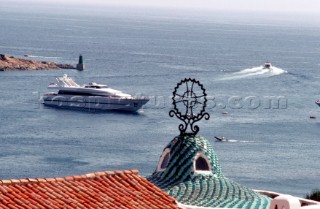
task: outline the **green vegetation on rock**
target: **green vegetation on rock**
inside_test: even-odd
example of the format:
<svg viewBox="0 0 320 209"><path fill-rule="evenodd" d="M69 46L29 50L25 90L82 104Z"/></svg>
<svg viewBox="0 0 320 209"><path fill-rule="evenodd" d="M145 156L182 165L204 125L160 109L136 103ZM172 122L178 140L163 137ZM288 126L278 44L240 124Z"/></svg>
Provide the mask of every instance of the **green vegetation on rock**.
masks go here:
<svg viewBox="0 0 320 209"><path fill-rule="evenodd" d="M320 201L320 190L318 189L314 190L311 192L312 193L307 194L305 198L308 199L318 201Z"/></svg>

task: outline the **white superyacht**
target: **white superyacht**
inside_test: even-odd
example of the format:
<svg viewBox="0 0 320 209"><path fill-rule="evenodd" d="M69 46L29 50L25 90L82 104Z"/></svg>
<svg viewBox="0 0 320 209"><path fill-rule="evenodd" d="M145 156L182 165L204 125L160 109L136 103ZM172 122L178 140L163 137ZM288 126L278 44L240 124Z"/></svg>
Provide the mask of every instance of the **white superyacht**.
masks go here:
<svg viewBox="0 0 320 209"><path fill-rule="evenodd" d="M134 97L129 94L124 93L118 90L110 88L106 85L94 83L94 82L81 86L72 79L65 74L61 77L56 77L57 83L51 83L48 87L48 89L54 89L59 91L57 92L51 92L44 94L43 98L43 102L45 105L58 107L71 108L78 108L96 110L109 110L126 111L135 112L141 108L145 104L150 100L145 97Z"/></svg>

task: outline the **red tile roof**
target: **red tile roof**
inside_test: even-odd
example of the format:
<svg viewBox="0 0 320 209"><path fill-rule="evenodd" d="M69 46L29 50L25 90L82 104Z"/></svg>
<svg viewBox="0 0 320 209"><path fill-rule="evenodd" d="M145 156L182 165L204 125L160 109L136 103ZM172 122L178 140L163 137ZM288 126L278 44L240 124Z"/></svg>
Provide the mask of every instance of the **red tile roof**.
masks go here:
<svg viewBox="0 0 320 209"><path fill-rule="evenodd" d="M62 208L66 209L77 208L81 209L96 208L121 209L178 209L176 201L166 193L139 175L137 170L127 170L123 171L111 171L92 173L79 176L70 176L63 178L56 178L18 179L4 180L0 181L0 209L43 209L47 208L52 209L57 209Z"/></svg>

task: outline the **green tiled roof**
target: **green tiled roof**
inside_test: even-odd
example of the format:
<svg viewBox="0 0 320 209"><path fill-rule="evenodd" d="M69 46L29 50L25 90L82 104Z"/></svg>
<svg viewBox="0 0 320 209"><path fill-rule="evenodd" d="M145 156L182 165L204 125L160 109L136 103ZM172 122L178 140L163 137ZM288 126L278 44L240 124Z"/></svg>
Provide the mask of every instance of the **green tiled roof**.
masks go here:
<svg viewBox="0 0 320 209"><path fill-rule="evenodd" d="M234 208L253 209L265 209L269 208L271 199L263 195L259 194L248 188L230 180L223 175L216 155L210 143L205 138L198 136L178 136L171 141L163 150L170 149L170 160L165 170L161 171L156 171L150 176L147 179L165 191L173 197L177 199L178 202L189 205L208 207ZM196 172L194 166L194 161L199 153L203 156L205 156L210 164L211 172Z"/></svg>

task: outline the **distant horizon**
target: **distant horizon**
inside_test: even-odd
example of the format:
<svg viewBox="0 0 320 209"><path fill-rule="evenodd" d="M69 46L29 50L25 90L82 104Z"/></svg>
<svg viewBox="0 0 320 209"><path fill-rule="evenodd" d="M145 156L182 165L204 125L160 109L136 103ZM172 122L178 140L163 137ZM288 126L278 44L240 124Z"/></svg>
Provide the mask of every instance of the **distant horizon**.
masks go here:
<svg viewBox="0 0 320 209"><path fill-rule="evenodd" d="M217 0L202 0L200 4L199 1L193 0L176 0L172 1L168 0L153 0L155 1L141 0L93 0L89 1L85 0L71 0L67 1L61 0L1 0L0 7L5 6L12 2L24 4L25 3L29 4L50 5L67 5L90 6L107 6L128 7L132 7L143 8L147 7L151 8L168 9L185 10L183 9L191 10L218 11L223 11L254 12L296 13L313 14L320 14L320 0L308 0L304 1L298 0L283 0L279 1L275 0L262 0L258 1L252 0L242 0L241 3L236 3L232 0L226 0L222 2Z"/></svg>
<svg viewBox="0 0 320 209"><path fill-rule="evenodd" d="M237 23L253 25L255 24L259 25L298 26L302 28L307 27L320 28L320 12L306 12L305 10L295 11L266 11L250 10L231 8L227 9L210 7L204 8L197 7L193 8L187 6L181 7L169 6L166 4L160 5L142 4L143 0L132 0L135 2L140 2L140 4L133 5L124 3L128 0L122 0L117 4L112 0L105 2L98 0L93 0L93 2L86 2L83 0L71 0L67 2L60 2L63 0L48 0L44 2L40 0L0 0L0 11L18 15L43 15L57 15L61 18L63 14L68 16L73 15L92 17L104 17L137 18L159 18L172 21L177 20L181 20L190 22L194 21L207 22L211 21L232 24Z"/></svg>

